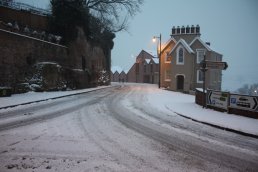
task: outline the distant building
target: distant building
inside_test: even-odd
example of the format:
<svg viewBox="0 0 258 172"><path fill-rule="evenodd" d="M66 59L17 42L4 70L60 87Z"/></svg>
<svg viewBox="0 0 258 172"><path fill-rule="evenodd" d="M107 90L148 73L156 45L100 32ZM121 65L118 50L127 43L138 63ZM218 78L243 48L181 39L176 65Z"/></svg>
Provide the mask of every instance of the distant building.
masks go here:
<svg viewBox="0 0 258 172"><path fill-rule="evenodd" d="M113 72L115 73L112 72L112 78L111 76L112 80L110 81L115 82L119 82L119 75L118 71Z"/></svg>
<svg viewBox="0 0 258 172"><path fill-rule="evenodd" d="M111 82L127 82L127 75L125 71L121 68L117 66L113 66L115 67L112 67L111 72Z"/></svg>
<svg viewBox="0 0 258 172"><path fill-rule="evenodd" d="M119 76L119 82L127 82L127 73L126 75L125 71L122 71Z"/></svg>
<svg viewBox="0 0 258 172"><path fill-rule="evenodd" d="M130 69L127 74L127 80L128 82L143 83L147 83L158 84L159 78L159 59L154 57L154 56L147 52L143 50L142 50L136 58L136 62L134 63Z"/></svg>
<svg viewBox="0 0 258 172"><path fill-rule="evenodd" d="M222 54L215 51L210 47L210 43L205 43L200 37L200 29L199 25L195 26L190 26L184 27L173 27L171 37L169 41L162 47L161 62L161 87L165 87L172 90L177 91L181 91L188 92L197 88L201 88L203 84L203 73L200 69L200 63L206 54L206 60L213 61L222 62ZM206 88L221 90L222 73L220 69L210 69L205 73L206 81Z"/></svg>

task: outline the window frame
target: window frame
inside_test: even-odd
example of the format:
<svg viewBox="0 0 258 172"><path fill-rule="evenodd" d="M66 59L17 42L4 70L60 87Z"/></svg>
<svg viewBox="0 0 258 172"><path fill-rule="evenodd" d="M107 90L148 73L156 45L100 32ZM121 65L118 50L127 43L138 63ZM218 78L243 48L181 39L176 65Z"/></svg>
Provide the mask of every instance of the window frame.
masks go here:
<svg viewBox="0 0 258 172"><path fill-rule="evenodd" d="M204 55L206 55L206 49L196 49L196 63L198 64L202 63L201 62L204 58ZM203 58L201 61L200 59L199 61L199 56L200 52L203 52Z"/></svg>
<svg viewBox="0 0 258 172"><path fill-rule="evenodd" d="M180 65L184 65L185 57L184 59L185 54L185 50L184 50L183 46L179 46L177 49L177 63L175 64ZM180 54L179 53L182 48L182 54L183 52L182 56L183 62L179 62L180 55L179 57Z"/></svg>

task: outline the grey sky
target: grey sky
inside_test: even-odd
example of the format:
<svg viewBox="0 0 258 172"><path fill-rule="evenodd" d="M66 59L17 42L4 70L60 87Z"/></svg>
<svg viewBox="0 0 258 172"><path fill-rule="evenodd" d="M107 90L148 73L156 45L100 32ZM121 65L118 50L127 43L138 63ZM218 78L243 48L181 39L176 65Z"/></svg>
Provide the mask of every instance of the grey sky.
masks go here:
<svg viewBox="0 0 258 172"><path fill-rule="evenodd" d="M152 41L152 36L162 34L162 42L166 42L170 37L172 26L193 25L199 24L201 28L201 38L206 42L211 42L211 47L216 51L223 54L223 60L229 63L229 68L223 72L223 89L234 90L240 87L244 84L250 84L258 82L258 9L258 0L170 0L145 0L145 4L141 9L141 13L137 14L130 22L129 27L129 33L125 32L117 33L115 40L115 46L112 52L112 66L121 66L124 70L128 70L134 62L135 58L142 49L156 51L156 45ZM29 2L35 6L47 8L48 0L15 0L22 2Z"/></svg>

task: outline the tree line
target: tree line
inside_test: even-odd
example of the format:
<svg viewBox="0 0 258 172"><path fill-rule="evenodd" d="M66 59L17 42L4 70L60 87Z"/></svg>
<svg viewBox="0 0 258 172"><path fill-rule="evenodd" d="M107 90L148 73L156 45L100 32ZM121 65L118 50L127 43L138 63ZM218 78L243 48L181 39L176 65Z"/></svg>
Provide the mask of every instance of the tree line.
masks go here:
<svg viewBox="0 0 258 172"><path fill-rule="evenodd" d="M115 33L127 29L128 18L133 17L140 9L140 5L143 5L143 0L51 0L50 3L52 14L49 18L49 30L54 33L63 36L63 43L67 44L68 43L77 37L76 25L82 27L87 38L91 43L100 45L104 48L108 48L112 49L114 45L113 41L112 41L115 37Z"/></svg>
<svg viewBox="0 0 258 172"><path fill-rule="evenodd" d="M140 10L140 6L142 5L144 0L50 0L50 6L53 14L49 18L49 31L55 34L62 36L62 43L66 45L68 44L76 38L77 38L77 27L81 27L84 31L85 36L91 45L101 47L106 57L106 70L109 71L111 67L111 60L109 56L109 51L113 48L114 44L113 40L116 36L115 33L123 30L127 30L128 25L128 19L136 14Z"/></svg>

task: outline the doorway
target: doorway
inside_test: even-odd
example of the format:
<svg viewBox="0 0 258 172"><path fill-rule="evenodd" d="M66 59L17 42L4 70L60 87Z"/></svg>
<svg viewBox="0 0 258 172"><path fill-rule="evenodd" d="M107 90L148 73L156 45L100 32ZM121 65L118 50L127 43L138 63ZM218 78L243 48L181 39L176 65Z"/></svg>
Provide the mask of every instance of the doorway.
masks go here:
<svg viewBox="0 0 258 172"><path fill-rule="evenodd" d="M182 91L184 90L184 76L182 75L177 75L177 90Z"/></svg>

